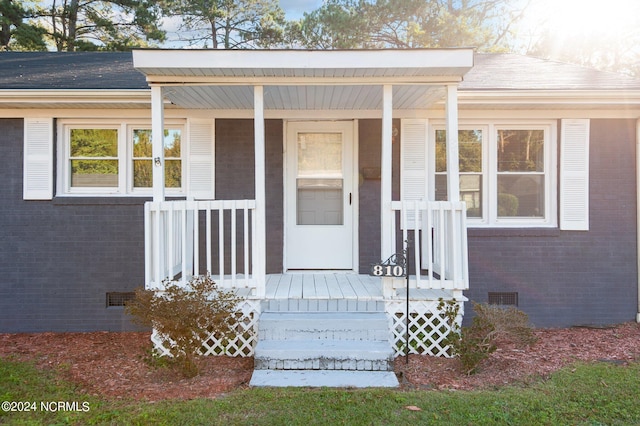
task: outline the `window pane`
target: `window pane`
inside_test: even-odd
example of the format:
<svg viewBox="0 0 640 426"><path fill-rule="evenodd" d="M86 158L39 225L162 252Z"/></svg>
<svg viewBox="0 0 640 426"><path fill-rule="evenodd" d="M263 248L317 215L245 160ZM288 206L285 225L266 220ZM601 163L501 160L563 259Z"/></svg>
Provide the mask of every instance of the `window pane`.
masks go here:
<svg viewBox="0 0 640 426"><path fill-rule="evenodd" d="M71 160L71 187L118 187L118 160Z"/></svg>
<svg viewBox="0 0 640 426"><path fill-rule="evenodd" d="M142 157L152 157L151 130L149 129L135 129L133 132L133 156L137 158Z"/></svg>
<svg viewBox="0 0 640 426"><path fill-rule="evenodd" d="M134 160L133 164L134 166L134 188L151 188L153 179L152 176L152 160Z"/></svg>
<svg viewBox="0 0 640 426"><path fill-rule="evenodd" d="M544 130L504 130L498 130L497 136L498 168L498 172L522 172L527 171L540 172L544 172Z"/></svg>
<svg viewBox="0 0 640 426"><path fill-rule="evenodd" d="M343 225L343 179L297 179L297 225Z"/></svg>
<svg viewBox="0 0 640 426"><path fill-rule="evenodd" d="M71 129L70 136L70 153L71 157L118 157L118 133L117 129Z"/></svg>
<svg viewBox="0 0 640 426"><path fill-rule="evenodd" d="M298 133L298 176L342 176L342 137L341 133Z"/></svg>
<svg viewBox="0 0 640 426"><path fill-rule="evenodd" d="M435 177L435 201L447 201L448 197L447 192L447 176L444 174L436 174Z"/></svg>
<svg viewBox="0 0 640 426"><path fill-rule="evenodd" d="M150 129L134 129L133 134L133 157L138 158L152 158L152 134ZM181 158L181 129L165 129L164 141L165 157L170 158Z"/></svg>
<svg viewBox="0 0 640 426"><path fill-rule="evenodd" d="M181 176L182 178L181 161L179 160L165 160L165 188L181 188Z"/></svg>
<svg viewBox="0 0 640 426"><path fill-rule="evenodd" d="M181 158L181 129L166 129L164 139L164 147L165 151L164 153L165 157L170 158Z"/></svg>
<svg viewBox="0 0 640 426"><path fill-rule="evenodd" d="M477 218L482 217L482 175L478 174L465 174L460 176L460 200L466 203L468 217L473 217ZM448 199L447 192L447 177L443 174L439 174L435 176L435 186L436 190L435 201L445 201Z"/></svg>
<svg viewBox="0 0 640 426"><path fill-rule="evenodd" d="M482 130L459 130L458 134L459 142L459 172L482 172ZM447 159L446 152L446 130L436 130L436 172L444 172L447 170L446 163Z"/></svg>
<svg viewBox="0 0 640 426"><path fill-rule="evenodd" d="M498 175L498 217L544 217L544 175L522 174L510 174L508 175Z"/></svg>

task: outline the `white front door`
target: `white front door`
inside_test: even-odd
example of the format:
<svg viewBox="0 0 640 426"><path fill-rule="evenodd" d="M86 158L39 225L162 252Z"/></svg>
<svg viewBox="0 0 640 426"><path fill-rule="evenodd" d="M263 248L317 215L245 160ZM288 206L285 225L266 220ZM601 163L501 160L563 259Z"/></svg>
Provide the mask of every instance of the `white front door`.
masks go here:
<svg viewBox="0 0 640 426"><path fill-rule="evenodd" d="M339 121L337 122L289 122L287 127L286 146L285 206L286 214L285 260L287 269L353 269L353 204L355 200L353 196L353 121Z"/></svg>

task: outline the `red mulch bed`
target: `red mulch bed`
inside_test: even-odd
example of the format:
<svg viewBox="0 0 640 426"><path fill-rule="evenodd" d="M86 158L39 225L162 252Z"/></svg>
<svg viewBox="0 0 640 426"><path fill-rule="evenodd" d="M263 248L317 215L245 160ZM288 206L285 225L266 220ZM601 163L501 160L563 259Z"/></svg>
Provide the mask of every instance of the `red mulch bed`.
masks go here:
<svg viewBox="0 0 640 426"><path fill-rule="evenodd" d="M246 387L251 377L253 366L253 358L206 357L200 360L201 376L186 380L168 369L151 366L148 361L150 346L149 333L136 333L94 332L79 333L0 334L0 358L31 361L41 368L62 370L66 378L78 384L83 391L109 399L129 398L153 401L172 399L214 398L235 389ZM411 355L408 366L404 357L396 359L396 369L404 388L469 390L525 382L547 376L554 371L577 361L600 361L624 364L640 359L640 324L628 323L609 328L536 329L537 343L525 350L507 346L499 349L482 364L478 373L471 376L460 374L458 360Z"/></svg>

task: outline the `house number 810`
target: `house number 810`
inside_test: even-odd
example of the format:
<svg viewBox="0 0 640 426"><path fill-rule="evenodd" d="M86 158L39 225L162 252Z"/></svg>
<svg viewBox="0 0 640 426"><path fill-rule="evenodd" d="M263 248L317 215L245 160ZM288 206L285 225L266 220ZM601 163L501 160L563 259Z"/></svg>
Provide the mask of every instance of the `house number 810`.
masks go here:
<svg viewBox="0 0 640 426"><path fill-rule="evenodd" d="M405 268L399 265L383 265L377 264L372 266L372 275L379 277L401 277L405 276Z"/></svg>

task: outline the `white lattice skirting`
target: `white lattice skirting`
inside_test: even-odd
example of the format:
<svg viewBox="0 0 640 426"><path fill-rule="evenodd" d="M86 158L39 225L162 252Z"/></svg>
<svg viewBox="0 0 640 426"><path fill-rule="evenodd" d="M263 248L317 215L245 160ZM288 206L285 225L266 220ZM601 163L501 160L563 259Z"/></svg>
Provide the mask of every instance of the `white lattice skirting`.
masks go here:
<svg viewBox="0 0 640 426"><path fill-rule="evenodd" d="M438 300L431 301L410 301L409 342L409 352L413 354L422 354L447 357L451 356L449 347L445 344L445 340L451 329L443 314L438 308ZM254 349L257 343L258 323L261 309L259 300L244 300L239 304L236 313L237 319L235 337L223 339L216 338L213 334L204 339L201 351L201 355L225 355L235 357L249 357L254 355ZM397 357L405 354L406 324L406 303L402 301L386 301L385 306L392 337L392 343ZM163 343L165 339L154 330L151 339L159 356L170 356L170 352ZM458 302L460 308L456 321L460 326L463 316L463 302Z"/></svg>
<svg viewBox="0 0 640 426"><path fill-rule="evenodd" d="M448 357L452 356L449 346L444 342L451 329L442 312L438 309L438 300L426 301L410 301L409 308L409 353ZM406 301L388 301L385 305L386 313L389 318L393 344L396 356L404 355L406 343ZM462 320L464 306L462 302L457 302L460 308L456 321L460 326Z"/></svg>
<svg viewBox="0 0 640 426"><path fill-rule="evenodd" d="M253 356L255 346L257 342L258 322L260 314L260 300L245 300L240 302L236 311L236 332L235 337L219 339L212 334L203 340L201 351L201 355L225 355L233 357L248 357ZM151 340L159 356L171 356L169 351L165 346L163 342L167 340L154 330L152 331Z"/></svg>

